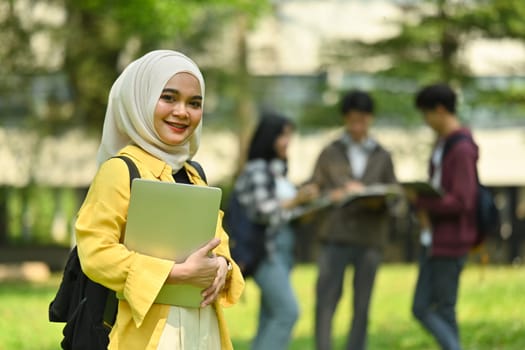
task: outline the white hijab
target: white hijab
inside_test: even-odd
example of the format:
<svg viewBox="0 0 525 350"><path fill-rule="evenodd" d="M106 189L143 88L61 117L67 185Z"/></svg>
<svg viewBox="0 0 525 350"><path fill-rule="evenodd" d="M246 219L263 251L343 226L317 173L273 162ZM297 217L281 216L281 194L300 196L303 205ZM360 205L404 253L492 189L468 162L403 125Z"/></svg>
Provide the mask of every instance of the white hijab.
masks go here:
<svg viewBox="0 0 525 350"><path fill-rule="evenodd" d="M198 79L203 99L205 88L203 77L198 67L191 59L179 52L168 50L157 50L149 53L134 61L128 65L114 83L110 91L103 129L101 142L98 150L97 161L99 165L109 158L116 155L126 145L135 144L156 157L164 161L172 167L175 172L179 170L187 160L193 158L199 147L202 125L202 119L192 135L182 144L174 146L166 144L161 140L154 127L154 112L161 93L167 82L176 74L182 72L190 73Z"/></svg>

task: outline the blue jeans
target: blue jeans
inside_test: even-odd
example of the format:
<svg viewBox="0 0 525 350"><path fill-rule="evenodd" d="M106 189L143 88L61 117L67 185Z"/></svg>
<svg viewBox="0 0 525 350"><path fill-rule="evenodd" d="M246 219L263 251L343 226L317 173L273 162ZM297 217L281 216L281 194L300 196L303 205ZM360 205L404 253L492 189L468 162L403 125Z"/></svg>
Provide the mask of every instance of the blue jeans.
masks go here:
<svg viewBox="0 0 525 350"><path fill-rule="evenodd" d="M429 256L425 248L422 248L422 252L420 260L419 273L413 303L412 310L413 314L427 331L432 335L444 350L460 350L461 348L455 308L456 306L460 275L464 266L466 258L465 256L456 258L448 257L433 257Z"/></svg>
<svg viewBox="0 0 525 350"><path fill-rule="evenodd" d="M275 240L275 250L260 263L254 275L254 279L261 291L261 296L258 327L256 335L252 343L252 350L286 350L290 341L292 330L298 318L299 312L298 303L291 285L290 276L290 272L293 265L293 259L294 237L290 227L286 226L280 229Z"/></svg>
<svg viewBox="0 0 525 350"><path fill-rule="evenodd" d="M352 263L354 267L353 286L353 318L347 342L346 349L353 350L366 350L366 343L369 306L377 269L382 259L382 255L379 249L352 245L346 245L334 243L321 244L319 259L319 273L316 290L316 305L315 326L316 350L330 350L332 346L331 338L333 316L342 294L345 271L348 264Z"/></svg>

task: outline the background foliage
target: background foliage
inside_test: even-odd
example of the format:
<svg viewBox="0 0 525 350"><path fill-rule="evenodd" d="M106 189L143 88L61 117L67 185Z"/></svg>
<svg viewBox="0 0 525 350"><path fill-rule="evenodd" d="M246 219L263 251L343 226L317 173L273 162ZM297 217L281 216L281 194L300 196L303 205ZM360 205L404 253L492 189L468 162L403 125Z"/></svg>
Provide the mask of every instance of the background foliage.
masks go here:
<svg viewBox="0 0 525 350"><path fill-rule="evenodd" d="M373 43L356 40L329 40L321 51L326 65L340 65L347 70L357 73L369 70L369 62L376 60L385 62L379 70L373 73L373 90L387 105L384 113L398 122L414 120L415 109L404 101L412 102L413 94L420 85L438 81L445 81L459 89L462 94L463 116L471 124L479 126L492 126L522 120L525 112L525 77L517 77L512 70L502 68L500 77L487 78L474 76L469 69L464 52L468 44L477 39L501 39L525 41L525 25L521 19L525 11L525 2L516 0L490 1L422 0L424 1L397 1L403 15L396 23L400 29L397 35ZM516 69L523 71L524 62Z"/></svg>
<svg viewBox="0 0 525 350"><path fill-rule="evenodd" d="M267 104L258 86L257 77L250 76L246 63L248 52L246 36L263 16L275 16L278 5L268 1L222 0L182 1L162 0L104 1L42 0L36 1L0 0L0 8L6 9L0 19L0 39L3 44L0 50L0 86L2 119L13 119L12 115L24 115L27 124L45 132L59 132L79 124L98 134L102 123L108 90L121 69L131 60L152 49L163 47L176 48L193 56L216 57L230 53L235 58L226 64L207 65L206 74L210 89L220 101L210 112L223 122L214 125L224 127L234 120L240 133L249 132L250 120L256 117L258 105ZM493 111L504 106L509 112L497 114L498 119L515 119L522 116L525 103L525 82L511 72L502 70L503 84L473 76L469 70L462 52L469 43L479 38L525 40L525 25L522 19L525 12L525 3L519 0L477 1L433 0L415 1L403 0L394 2L404 13L395 23L399 28L398 35L372 43L346 39L328 40L320 51L324 68L336 67L345 70L350 82L342 87L359 86L364 78L374 95L385 100L379 112L391 123L410 123L416 120L410 101L413 93L420 84L438 80L448 81L464 90L464 102L478 111L480 105ZM298 103L297 108L291 110L278 100L276 108L283 108L299 118L304 126L329 126L334 124L325 115L336 112L333 98L326 100L323 96L341 94L320 77L322 83L311 87L312 94ZM45 97L40 107L26 103L34 92L30 87L35 76L57 76L67 88ZM61 57L53 64L40 62L35 55L36 38L44 34L51 35L50 52ZM59 13L54 20L40 14L45 5ZM369 63L379 59L386 63L379 70L371 72ZM216 45L224 42L225 35L230 45ZM487 121L479 117L473 123Z"/></svg>

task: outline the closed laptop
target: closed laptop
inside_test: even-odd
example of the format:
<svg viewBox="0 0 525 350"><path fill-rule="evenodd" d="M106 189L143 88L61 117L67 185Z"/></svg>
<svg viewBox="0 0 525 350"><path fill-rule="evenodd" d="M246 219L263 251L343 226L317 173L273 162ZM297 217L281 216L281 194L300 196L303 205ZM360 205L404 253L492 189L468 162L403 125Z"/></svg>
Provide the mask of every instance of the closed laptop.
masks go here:
<svg viewBox="0 0 525 350"><path fill-rule="evenodd" d="M189 255L214 237L217 226L221 197L221 188L164 182L144 179L134 179L132 185L124 243L128 249L143 254L177 261L181 262ZM200 288L189 285L177 285L165 284L155 302L160 303L190 307L198 307L202 300Z"/></svg>

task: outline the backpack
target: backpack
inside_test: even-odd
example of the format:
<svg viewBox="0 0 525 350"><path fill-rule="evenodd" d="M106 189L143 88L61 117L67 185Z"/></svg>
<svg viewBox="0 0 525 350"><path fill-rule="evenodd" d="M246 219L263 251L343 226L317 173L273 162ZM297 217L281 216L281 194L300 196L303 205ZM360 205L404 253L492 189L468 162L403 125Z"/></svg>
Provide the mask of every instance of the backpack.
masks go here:
<svg viewBox="0 0 525 350"><path fill-rule="evenodd" d="M480 183L478 174L476 170L477 184L478 188L476 212L477 228L477 236L475 241L473 247L478 247L484 242L487 236L499 232L501 221L500 213L495 202L495 199L490 189ZM471 137L464 134L458 134L449 138L444 145L443 158L453 145L462 140L466 140L472 143L475 143Z"/></svg>
<svg viewBox="0 0 525 350"><path fill-rule="evenodd" d="M227 210L224 217L224 226L229 237L230 252L233 260L236 262L245 278L253 276L259 264L266 257L266 225L256 223L251 220L248 215L246 209L239 201L237 192L234 190L230 195Z"/></svg>
<svg viewBox="0 0 525 350"><path fill-rule="evenodd" d="M82 271L76 245L69 254L59 288L55 297L49 306L49 322L65 322L61 344L61 349L90 350L107 349L109 342L109 333L116 317L118 302L115 292L89 279ZM131 186L133 179L140 178L139 172L132 160L124 156L117 156L127 163Z"/></svg>
<svg viewBox="0 0 525 350"><path fill-rule="evenodd" d="M115 292L89 279L82 271L76 245L69 254L65 267L61 283L53 301L49 304L48 315L50 322L65 322L63 333L64 337L61 343L61 348L65 350L106 350L109 343L109 334L116 318L118 303ZM132 160L125 156L115 156L125 161L128 167L131 187L133 179L140 178L140 173ZM202 179L207 182L205 174L200 164L194 161L188 162L195 167Z"/></svg>

